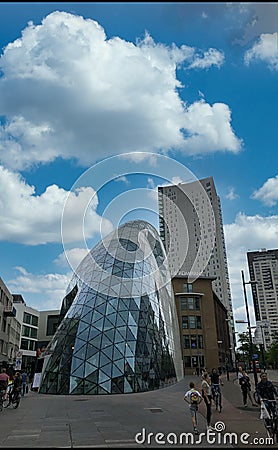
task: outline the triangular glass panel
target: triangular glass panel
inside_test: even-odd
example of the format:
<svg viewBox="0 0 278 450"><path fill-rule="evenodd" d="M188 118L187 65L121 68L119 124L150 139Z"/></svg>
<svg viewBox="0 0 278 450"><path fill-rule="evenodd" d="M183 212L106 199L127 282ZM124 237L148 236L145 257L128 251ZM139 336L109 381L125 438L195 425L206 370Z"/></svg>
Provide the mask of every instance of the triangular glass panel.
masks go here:
<svg viewBox="0 0 278 450"><path fill-rule="evenodd" d="M89 323L89 326L92 322L92 320L94 313L94 311L91 311L91 312L82 317L82 321L86 323L88 325Z"/></svg>
<svg viewBox="0 0 278 450"><path fill-rule="evenodd" d="M109 378L109 376L100 369L99 372L99 383L102 383L108 380Z"/></svg>
<svg viewBox="0 0 278 450"><path fill-rule="evenodd" d="M136 339L136 338L138 331L138 327L136 326L129 326L127 332L127 341Z"/></svg>
<svg viewBox="0 0 278 450"><path fill-rule="evenodd" d="M86 378L92 373L96 370L96 367L93 365L87 362L85 362L84 377L85 378Z"/></svg>
<svg viewBox="0 0 278 450"><path fill-rule="evenodd" d="M84 341L85 342L89 341L88 340L89 332L90 332L90 328L87 324L87 328L83 331L78 333L78 335L79 339Z"/></svg>
<svg viewBox="0 0 278 450"><path fill-rule="evenodd" d="M89 363L97 368L99 367L99 353L96 353L96 354L88 358L87 361Z"/></svg>
<svg viewBox="0 0 278 450"><path fill-rule="evenodd" d="M100 394L105 393L111 393L111 380L107 380L106 382L100 384L98 389L98 393ZM105 392L101 392L102 389Z"/></svg>
<svg viewBox="0 0 278 450"><path fill-rule="evenodd" d="M105 366L104 366L101 368L102 372L106 374L110 379L111 377L112 369L112 365L113 365L111 361L110 363Z"/></svg>
<svg viewBox="0 0 278 450"><path fill-rule="evenodd" d="M81 360L85 360L86 354L86 349L87 345L85 343L83 346L76 351L74 351L73 357L76 358L80 358Z"/></svg>
<svg viewBox="0 0 278 450"><path fill-rule="evenodd" d="M96 347L88 343L87 346L86 357L87 361L88 359L89 358L99 352L99 348Z"/></svg>
<svg viewBox="0 0 278 450"><path fill-rule="evenodd" d="M122 371L115 365L113 365L112 372L112 378L118 377L122 375L123 375L123 371Z"/></svg>
<svg viewBox="0 0 278 450"><path fill-rule="evenodd" d="M118 326L116 330L118 332L122 335L125 340L126 338L126 333L127 329L126 331L126 326Z"/></svg>
<svg viewBox="0 0 278 450"><path fill-rule="evenodd" d="M104 321L103 329L104 331L108 330L112 328L114 328L115 324L116 323L113 323L106 317Z"/></svg>
<svg viewBox="0 0 278 450"><path fill-rule="evenodd" d="M94 327L100 330L101 331L103 330L104 318L102 317L101 319L95 322L94 323Z"/></svg>
<svg viewBox="0 0 278 450"><path fill-rule="evenodd" d="M125 377L124 382L124 393L129 393L133 392L133 391L129 383Z"/></svg>
<svg viewBox="0 0 278 450"><path fill-rule="evenodd" d="M126 323L124 319L121 315L118 314L116 320L116 325L117 327L121 326L125 326Z"/></svg>
<svg viewBox="0 0 278 450"><path fill-rule="evenodd" d="M102 351L110 360L112 360L113 352L114 342L113 340L113 345L107 346L109 347L102 348L101 352Z"/></svg>
<svg viewBox="0 0 278 450"><path fill-rule="evenodd" d="M137 324L135 320L134 319L133 315L132 315L130 311L128 314L128 322L127 322L129 326L136 326L137 328Z"/></svg>
<svg viewBox="0 0 278 450"><path fill-rule="evenodd" d="M76 377L83 378L84 376L84 363L82 364L74 370L72 370L72 375Z"/></svg>
<svg viewBox="0 0 278 450"><path fill-rule="evenodd" d="M129 365L133 372L134 372L135 359L134 355L133 357L130 357L126 358L126 361Z"/></svg>
<svg viewBox="0 0 278 450"><path fill-rule="evenodd" d="M125 323L125 325L128 321L129 312L127 311L120 311L118 314L118 316L121 316Z"/></svg>
<svg viewBox="0 0 278 450"><path fill-rule="evenodd" d="M95 338L101 334L100 330L97 329L93 327L91 327L88 338L88 342L89 341Z"/></svg>
<svg viewBox="0 0 278 450"><path fill-rule="evenodd" d="M118 349L117 347L114 347L113 360L115 361L119 359L122 359L124 355L122 351L122 349Z"/></svg>
<svg viewBox="0 0 278 450"><path fill-rule="evenodd" d="M115 328L111 329L110 329L106 331L105 332L105 336L113 343L114 343L115 329Z"/></svg>
<svg viewBox="0 0 278 450"><path fill-rule="evenodd" d="M112 361L104 354L102 352L100 355L99 365L100 369L103 365L104 366L110 362Z"/></svg>

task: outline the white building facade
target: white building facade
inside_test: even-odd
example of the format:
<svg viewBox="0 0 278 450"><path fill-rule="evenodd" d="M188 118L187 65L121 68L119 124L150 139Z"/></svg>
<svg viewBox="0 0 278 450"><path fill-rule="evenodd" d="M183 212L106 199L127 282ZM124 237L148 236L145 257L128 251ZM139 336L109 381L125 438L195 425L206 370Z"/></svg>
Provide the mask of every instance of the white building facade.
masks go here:
<svg viewBox="0 0 278 450"><path fill-rule="evenodd" d="M278 332L278 259L278 249L268 250L262 249L259 251L247 252L248 263L250 280L258 282L253 284L252 285L252 292L255 315L257 323L267 322L267 327L262 327L262 335L264 348L267 350L273 342L274 334Z"/></svg>

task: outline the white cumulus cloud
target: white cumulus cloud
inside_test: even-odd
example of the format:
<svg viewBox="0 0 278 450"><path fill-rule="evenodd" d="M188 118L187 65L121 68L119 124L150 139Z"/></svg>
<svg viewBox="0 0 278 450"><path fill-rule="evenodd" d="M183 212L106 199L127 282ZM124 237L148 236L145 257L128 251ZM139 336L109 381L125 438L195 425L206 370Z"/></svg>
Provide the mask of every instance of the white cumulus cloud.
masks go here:
<svg viewBox="0 0 278 450"><path fill-rule="evenodd" d="M66 293L66 289L72 276L72 273L64 274L50 274L36 275L29 272L23 267L14 267L18 273L15 278L11 279L6 283L11 293L20 293L26 301L27 305L39 310L43 310L60 309L62 300ZM40 302L37 298L41 298Z"/></svg>
<svg viewBox="0 0 278 450"><path fill-rule="evenodd" d="M244 58L246 64L249 65L251 61L255 60L259 60L263 61L267 63L270 69L274 70L278 70L278 55L277 32L271 34L267 33L261 35L255 43L252 48L247 51Z"/></svg>
<svg viewBox="0 0 278 450"><path fill-rule="evenodd" d="M202 54L194 48L184 45L178 47L174 44L168 46L155 42L147 33L143 40L132 43L118 37L107 39L104 28L95 21L64 12L56 11L45 17L40 25L29 24L22 32L22 36L5 47L0 59L0 115L2 119L0 127L0 160L2 164L17 170L22 170L35 164L51 162L58 157L78 160L79 164L88 166L99 158L126 152L158 152L178 149L187 153L201 153L209 151L239 151L242 142L236 136L231 126L231 112L227 104L221 103L209 105L202 101L188 106L181 99L178 91L182 86L176 75L176 70L184 64L192 67L207 68L213 65L219 67L223 61L224 55L215 49L210 49Z"/></svg>
<svg viewBox="0 0 278 450"><path fill-rule="evenodd" d="M274 206L277 204L278 198L278 174L274 177L270 178L264 183L262 187L257 190L252 194L251 198L258 200L261 200L265 205L270 206Z"/></svg>
<svg viewBox="0 0 278 450"><path fill-rule="evenodd" d="M207 69L211 67L211 66L215 66L219 68L223 65L225 58L224 53L215 49L211 48L209 50L205 52L202 56L195 56L193 61L189 66L190 69Z"/></svg>
<svg viewBox="0 0 278 450"><path fill-rule="evenodd" d="M229 270L229 274L233 304L233 308L235 312L235 319L247 320L244 306L244 299L241 274L241 270L244 270L246 280L249 279L249 272L247 260L247 252L252 251L258 251L263 248L270 249L277 248L278 236L278 215L264 217L259 215L249 216L243 213L239 213L236 218L234 223L224 225L224 230L227 253L227 257ZM248 302L253 324L255 319L251 292L251 288L248 294Z"/></svg>
<svg viewBox="0 0 278 450"><path fill-rule="evenodd" d="M85 219L84 227L86 237L89 238L100 232L100 224L107 232L112 230L112 226L108 220L101 218L96 211L98 200L96 193L92 187L88 187L80 188L73 192L69 192L55 185L48 186L44 192L40 195L35 195L35 188L27 184L21 176L0 166L0 217L1 239L12 242L34 245L57 242L61 242L61 221L65 204L67 204L67 215L66 219L63 223L63 236L64 242L73 242L83 240L83 234L84 230L77 226Z"/></svg>

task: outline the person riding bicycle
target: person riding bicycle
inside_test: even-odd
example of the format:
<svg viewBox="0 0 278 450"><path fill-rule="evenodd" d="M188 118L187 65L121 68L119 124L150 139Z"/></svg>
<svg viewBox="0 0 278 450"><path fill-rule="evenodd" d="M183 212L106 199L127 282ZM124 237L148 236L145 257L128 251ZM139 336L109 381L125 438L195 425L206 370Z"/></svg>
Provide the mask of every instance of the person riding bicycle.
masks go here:
<svg viewBox="0 0 278 450"><path fill-rule="evenodd" d="M14 397L17 396L17 398L20 394L21 390L21 376L20 372L17 371L14 376L14 378L12 388L9 393L9 405L11 404Z"/></svg>
<svg viewBox="0 0 278 450"><path fill-rule="evenodd" d="M4 391L4 397L6 397L6 394L8 385L9 377L7 373L5 368L3 368L1 373L0 374L0 391Z"/></svg>
<svg viewBox="0 0 278 450"><path fill-rule="evenodd" d="M264 403L270 415L274 412L275 413L276 411L275 396L278 397L278 393L276 388L273 384L267 377L267 373L264 372L260 374L261 381L257 384L256 390L258 395L258 400L261 404Z"/></svg>
<svg viewBox="0 0 278 450"><path fill-rule="evenodd" d="M215 394L217 390L219 394L221 394L220 385L224 386L220 375L216 368L213 368L211 374L210 374L212 393L212 397L214 401L215 399Z"/></svg>

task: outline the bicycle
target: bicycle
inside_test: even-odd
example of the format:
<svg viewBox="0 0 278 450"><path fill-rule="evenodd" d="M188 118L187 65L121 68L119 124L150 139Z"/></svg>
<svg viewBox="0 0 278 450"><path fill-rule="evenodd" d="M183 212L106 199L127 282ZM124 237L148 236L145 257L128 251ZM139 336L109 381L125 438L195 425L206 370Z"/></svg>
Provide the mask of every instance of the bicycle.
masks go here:
<svg viewBox="0 0 278 450"><path fill-rule="evenodd" d="M10 394L8 398L5 401L3 406L6 408L10 406L12 406L15 410L19 406L21 398L20 390L16 390L11 394Z"/></svg>
<svg viewBox="0 0 278 450"><path fill-rule="evenodd" d="M267 436L273 439L273 443L278 443L278 414L276 400L274 400L262 399L264 403L269 414L270 418L264 418L263 417L265 429L266 427Z"/></svg>
<svg viewBox="0 0 278 450"><path fill-rule="evenodd" d="M219 411L221 414L222 408L222 395L220 387L220 384L213 384L211 385L212 389L212 397L214 401L215 405L215 409Z"/></svg>
<svg viewBox="0 0 278 450"><path fill-rule="evenodd" d="M260 402L257 391L255 390L253 394L253 396L254 402L258 404L259 406Z"/></svg>

